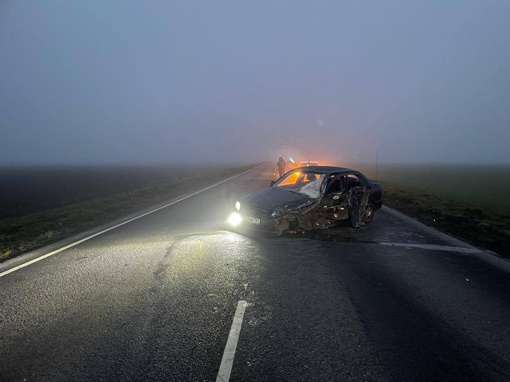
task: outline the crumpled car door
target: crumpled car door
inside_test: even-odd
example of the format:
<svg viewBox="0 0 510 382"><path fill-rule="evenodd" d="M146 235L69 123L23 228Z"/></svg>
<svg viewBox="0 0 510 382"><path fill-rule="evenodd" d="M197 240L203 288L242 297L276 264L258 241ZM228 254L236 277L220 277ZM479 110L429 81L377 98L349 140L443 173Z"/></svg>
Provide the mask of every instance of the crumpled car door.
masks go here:
<svg viewBox="0 0 510 382"><path fill-rule="evenodd" d="M332 177L330 181L325 193L321 201L320 206L321 213L319 219L318 225L322 228L328 228L336 225L338 221L348 219L347 196L345 190L345 181L344 177Z"/></svg>

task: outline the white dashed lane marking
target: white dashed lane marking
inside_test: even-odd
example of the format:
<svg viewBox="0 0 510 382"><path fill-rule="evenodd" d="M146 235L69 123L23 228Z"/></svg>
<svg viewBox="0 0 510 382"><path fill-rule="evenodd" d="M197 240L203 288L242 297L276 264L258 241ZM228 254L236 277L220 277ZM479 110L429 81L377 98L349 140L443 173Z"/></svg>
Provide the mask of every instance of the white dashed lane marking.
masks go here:
<svg viewBox="0 0 510 382"><path fill-rule="evenodd" d="M217 377L216 382L228 382L230 377L238 341L240 333L245 310L247 306L247 301L238 301L237 308L234 317L230 332L224 352L223 356L218 373Z"/></svg>

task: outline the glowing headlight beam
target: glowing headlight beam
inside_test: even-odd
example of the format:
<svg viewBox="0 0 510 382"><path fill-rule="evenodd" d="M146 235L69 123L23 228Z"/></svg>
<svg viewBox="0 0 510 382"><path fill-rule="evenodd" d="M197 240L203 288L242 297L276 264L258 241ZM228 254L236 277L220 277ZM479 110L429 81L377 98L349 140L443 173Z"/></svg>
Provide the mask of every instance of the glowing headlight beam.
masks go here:
<svg viewBox="0 0 510 382"><path fill-rule="evenodd" d="M243 220L241 215L239 213L235 212L233 212L229 217L227 221L231 226L236 227L240 224L241 224L242 220Z"/></svg>
<svg viewBox="0 0 510 382"><path fill-rule="evenodd" d="M239 211L240 211L240 209L241 205L239 201L236 201L235 206L236 210Z"/></svg>

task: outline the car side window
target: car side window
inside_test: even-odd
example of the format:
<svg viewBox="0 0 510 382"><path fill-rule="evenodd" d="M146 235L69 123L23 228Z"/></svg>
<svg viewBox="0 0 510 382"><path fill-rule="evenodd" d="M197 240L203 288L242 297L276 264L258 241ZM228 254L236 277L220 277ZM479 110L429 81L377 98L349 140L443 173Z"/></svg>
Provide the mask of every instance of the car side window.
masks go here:
<svg viewBox="0 0 510 382"><path fill-rule="evenodd" d="M361 186L362 184L362 183L357 175L353 174L348 174L347 177L347 188L349 189L353 188L357 186Z"/></svg>
<svg viewBox="0 0 510 382"><path fill-rule="evenodd" d="M341 193L343 190L343 185L342 178L338 177L332 181L327 190L326 195L333 193Z"/></svg>

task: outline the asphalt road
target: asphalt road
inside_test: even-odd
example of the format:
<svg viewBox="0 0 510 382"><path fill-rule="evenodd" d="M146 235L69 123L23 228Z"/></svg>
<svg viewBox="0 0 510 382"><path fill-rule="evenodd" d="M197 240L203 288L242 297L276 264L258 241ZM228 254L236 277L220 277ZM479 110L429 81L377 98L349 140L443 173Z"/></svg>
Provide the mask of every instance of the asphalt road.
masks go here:
<svg viewBox="0 0 510 382"><path fill-rule="evenodd" d="M234 355L229 381L510 381L510 264L425 228L388 210L379 211L371 224L358 229L342 226L321 235L279 237L246 236L226 231L224 222L236 196L268 185L271 174L269 169L260 169L126 224L31 265L0 277L0 381L215 381L219 373L228 379L228 360L222 363L224 353ZM10 265L3 264L0 273Z"/></svg>

